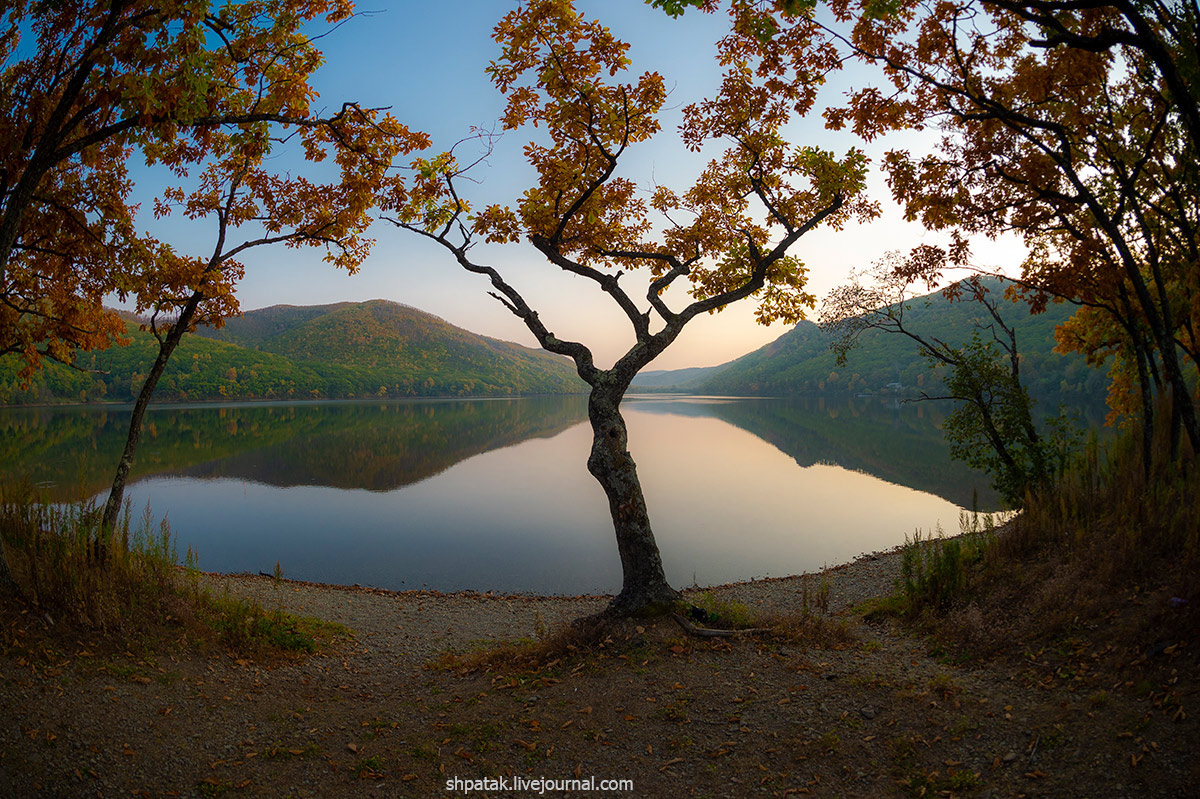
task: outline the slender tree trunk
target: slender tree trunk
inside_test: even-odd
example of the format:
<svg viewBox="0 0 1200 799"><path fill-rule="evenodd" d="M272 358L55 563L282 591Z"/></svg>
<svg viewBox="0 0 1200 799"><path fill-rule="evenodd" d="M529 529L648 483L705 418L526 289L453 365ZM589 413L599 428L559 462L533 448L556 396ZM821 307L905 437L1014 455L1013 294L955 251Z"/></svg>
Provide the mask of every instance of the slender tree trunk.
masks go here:
<svg viewBox="0 0 1200 799"><path fill-rule="evenodd" d="M108 535L115 527L123 500L123 493L139 442L144 416L153 393L171 357L189 326L201 299L200 294L194 294L184 306L179 318L171 327L165 338L161 340L157 357L140 389L131 414L126 443L117 467L105 506L101 522L101 535Z"/></svg>
<svg viewBox="0 0 1200 799"><path fill-rule="evenodd" d="M1133 340L1133 347L1135 352L1142 409L1142 438L1143 474L1148 482L1151 475L1153 448L1154 404L1151 381L1147 361L1150 357L1141 343L1140 338L1135 336Z"/></svg>
<svg viewBox="0 0 1200 799"><path fill-rule="evenodd" d="M1182 403L1193 403L1189 394L1181 397L1172 391L1170 393L1171 419L1169 450L1170 458L1173 463L1179 457L1182 423Z"/></svg>
<svg viewBox="0 0 1200 799"><path fill-rule="evenodd" d="M644 497L633 460L627 448L627 429L618 407L624 391L601 386L594 388L589 399L589 417L593 430L593 443L588 463L588 470L602 486L608 499L623 572L623 584L620 593L610 602L609 612L624 615L659 612L681 599L681 595L667 583L660 554L652 532Z"/></svg>
<svg viewBox="0 0 1200 799"><path fill-rule="evenodd" d="M1182 427L1194 451L1200 451L1200 420L1182 371L1176 348L1174 323L1169 302L1166 297L1161 275L1155 268L1156 287L1163 302L1160 308L1156 305L1136 262L1126 256L1124 260L1126 274L1130 281L1159 354L1164 381L1173 395L1182 399L1175 407L1179 414L1172 413L1171 423Z"/></svg>
<svg viewBox="0 0 1200 799"><path fill-rule="evenodd" d="M5 550L4 544L0 540L0 593L14 594L19 596L21 593L19 586L12 574Z"/></svg>

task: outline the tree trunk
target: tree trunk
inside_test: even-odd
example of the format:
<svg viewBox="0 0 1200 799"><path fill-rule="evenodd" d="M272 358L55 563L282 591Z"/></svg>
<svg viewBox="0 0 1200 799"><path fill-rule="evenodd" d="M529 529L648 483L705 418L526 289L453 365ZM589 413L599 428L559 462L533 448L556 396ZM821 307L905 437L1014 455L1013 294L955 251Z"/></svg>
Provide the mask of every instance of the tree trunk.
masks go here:
<svg viewBox="0 0 1200 799"><path fill-rule="evenodd" d="M116 470L101 520L100 536L106 536L114 530L123 500L123 493L139 442L143 420L150 400L171 356L191 323L201 298L197 293L185 305L179 317L160 343L158 355L140 389L131 414L126 443ZM103 560L103 540L97 542L97 560Z"/></svg>
<svg viewBox="0 0 1200 799"><path fill-rule="evenodd" d="M0 540L0 593L21 596L20 588L12 574L5 550L5 548L2 540Z"/></svg>
<svg viewBox="0 0 1200 799"><path fill-rule="evenodd" d="M598 387L593 389L589 401L589 417L593 430L593 443L588 463L588 470L602 486L608 499L622 567L623 579L622 589L609 605L607 612L620 615L658 614L668 611L682 597L666 580L659 551L652 532L645 501L632 457L627 449L627 429L618 408L623 391Z"/></svg>
<svg viewBox="0 0 1200 799"><path fill-rule="evenodd" d="M1134 337L1133 342L1138 372L1139 389L1142 408L1141 431L1142 443L1143 475L1148 483L1151 476L1153 453L1154 403L1152 392L1151 379L1147 362L1151 356L1142 345L1139 337Z"/></svg>

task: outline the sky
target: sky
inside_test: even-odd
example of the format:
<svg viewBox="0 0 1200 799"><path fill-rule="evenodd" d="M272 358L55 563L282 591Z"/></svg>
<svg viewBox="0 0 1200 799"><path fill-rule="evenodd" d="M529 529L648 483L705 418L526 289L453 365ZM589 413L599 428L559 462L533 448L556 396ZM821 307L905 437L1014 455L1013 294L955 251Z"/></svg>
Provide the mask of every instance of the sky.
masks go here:
<svg viewBox="0 0 1200 799"><path fill-rule="evenodd" d="M490 36L496 21L515 4L506 0L457 0L443 3L360 0L357 16L320 38L326 61L312 81L321 97L317 107L331 110L350 100L371 107L386 107L410 128L431 134L435 154L469 135L472 125L495 130L504 102L484 72L500 50ZM461 270L445 249L381 220L370 229L376 248L353 277L323 262L320 250L261 247L245 256L246 274L237 289L243 311L278 304L306 305L384 299L411 305L478 334L538 346L523 324L488 294L488 280ZM630 44L634 71L658 70L671 90L660 135L630 153L621 173L643 186L662 185L684 190L704 166L704 160L686 150L676 132L681 107L712 92L720 78L714 47L727 17L692 11L675 20L638 0L581 1L580 7ZM940 240L915 223L905 223L876 167L884 151L899 147L928 148L929 135L913 134L868 144L848 133L827 131L816 114L787 130L794 143L818 145L842 154L851 147L862 147L873 160L869 193L883 204L884 215L870 224L808 233L789 251L809 266L809 292L820 298L888 251ZM527 243L474 249L477 259L496 267L558 336L590 345L600 366L611 364L634 342L625 314L589 280L562 274ZM669 369L722 364L772 341L788 329L781 324L764 327L755 322L752 299L693 320L678 340L646 369ZM513 204L534 178L521 153L529 132L506 132L470 187L475 208L490 203ZM156 222L145 212L152 234L199 255L211 250L213 223ZM976 245L976 256L1003 270L1011 270L1020 262L1020 247L1008 243ZM861 85L873 76L859 70L826 87L825 102L836 102L849 85ZM621 279L630 296L644 297L648 275L631 272ZM143 173L138 184L148 209L158 176ZM688 298L673 288L673 307L682 307Z"/></svg>

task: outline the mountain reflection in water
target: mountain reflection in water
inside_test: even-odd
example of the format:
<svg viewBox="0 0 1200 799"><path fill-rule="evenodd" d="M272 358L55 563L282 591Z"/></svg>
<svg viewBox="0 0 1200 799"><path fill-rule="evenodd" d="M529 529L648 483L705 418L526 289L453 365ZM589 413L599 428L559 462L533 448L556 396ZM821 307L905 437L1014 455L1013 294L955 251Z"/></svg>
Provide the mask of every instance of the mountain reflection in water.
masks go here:
<svg viewBox="0 0 1200 799"><path fill-rule="evenodd" d="M129 492L135 508L148 502L156 515L167 514L181 552L189 545L199 553L201 568L218 571L270 571L277 560L290 578L389 587L580 593L616 590L621 578L604 495L585 469L590 436L584 396L490 400L161 406L151 409ZM994 500L982 477L950 461L933 406L900 406L873 400L630 397L625 406L631 442L670 579L676 584L709 584L812 570L899 543L916 528L957 530L959 511L977 499L987 509ZM82 407L0 410L0 448L8 478L26 477L58 500L95 495L104 489L123 442L127 417L123 409Z"/></svg>

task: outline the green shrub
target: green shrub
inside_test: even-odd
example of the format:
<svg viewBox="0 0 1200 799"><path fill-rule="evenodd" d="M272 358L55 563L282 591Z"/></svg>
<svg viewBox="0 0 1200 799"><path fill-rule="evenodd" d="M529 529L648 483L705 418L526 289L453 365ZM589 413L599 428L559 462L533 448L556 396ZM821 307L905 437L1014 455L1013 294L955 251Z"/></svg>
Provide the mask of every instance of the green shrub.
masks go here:
<svg viewBox="0 0 1200 799"><path fill-rule="evenodd" d="M912 538L907 538L901 554L901 588L909 611L917 611L928 607L944 609L962 594L968 583L969 574L982 560L988 547L995 541L994 521L990 515L983 517L982 524L978 514L963 514L960 518L960 536L947 539L939 526L936 534L923 537L920 530L915 531Z"/></svg>

